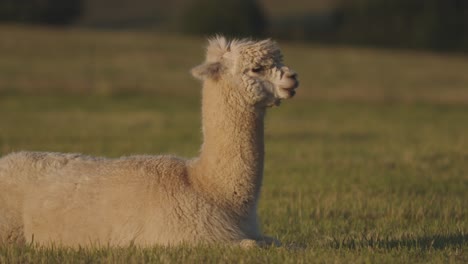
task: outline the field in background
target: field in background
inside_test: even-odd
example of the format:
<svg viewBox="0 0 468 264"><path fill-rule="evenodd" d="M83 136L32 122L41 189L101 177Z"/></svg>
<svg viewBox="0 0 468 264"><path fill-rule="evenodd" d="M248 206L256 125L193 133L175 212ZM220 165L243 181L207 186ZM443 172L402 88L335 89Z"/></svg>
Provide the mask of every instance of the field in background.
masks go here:
<svg viewBox="0 0 468 264"><path fill-rule="evenodd" d="M468 262L468 88L468 58L433 54L300 45L292 43L280 43L285 55L285 62L299 72L301 86L296 97L271 110L267 118L265 179L259 211L263 230L284 242L285 248L245 251L235 248L214 247L140 248L114 248L97 250L25 247L0 247L0 263L19 262L96 262L125 263L154 261L159 262L203 263L207 262L258 263L362 262L387 263ZM2 26L0 33L0 155L23 149L82 153L114 157L139 153L172 153L188 157L197 155L201 137L199 116L200 84L189 76L189 69L203 60L204 40L174 36L162 36L148 33L34 29Z"/></svg>
<svg viewBox="0 0 468 264"><path fill-rule="evenodd" d="M205 40L171 35L162 35L139 32L116 32L73 30L54 30L39 28L32 30L26 28L10 26L0 26L0 47L0 94L27 94L31 95L48 94L116 95L125 94L179 95L185 97L199 96L199 84L189 75L189 70L204 59ZM468 103L468 57L464 56L386 50L356 49L345 47L335 47L311 46L283 42L279 44L284 51L285 62L291 65L300 75L301 83L300 98L317 101L326 101L412 102Z"/></svg>

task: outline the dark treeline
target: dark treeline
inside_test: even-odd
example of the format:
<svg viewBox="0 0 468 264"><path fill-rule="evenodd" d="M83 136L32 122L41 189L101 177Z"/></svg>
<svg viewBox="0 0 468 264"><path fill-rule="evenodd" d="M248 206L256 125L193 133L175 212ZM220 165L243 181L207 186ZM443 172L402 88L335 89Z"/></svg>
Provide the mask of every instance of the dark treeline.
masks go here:
<svg viewBox="0 0 468 264"><path fill-rule="evenodd" d="M260 6L257 1L247 0L197 0L190 3L180 17L179 27L183 32L193 34L202 34L207 35L221 33L233 36L261 36L266 33L267 23L266 18Z"/></svg>
<svg viewBox="0 0 468 264"><path fill-rule="evenodd" d="M327 43L438 50L451 51L468 51L468 0L340 0L332 9L310 12L306 11L279 17L268 16L263 10L260 1L252 0L173 0L171 4L156 1L151 4L160 7L164 12L156 10L150 21L147 14L144 19L135 12L124 12L124 14L134 13L134 22L127 15L125 22L131 25L144 26L144 23L160 24L158 29L176 31L186 33L207 35L222 33L234 36L253 36L257 37L270 36L283 39L291 39ZM88 2L88 8L99 5L89 5L89 0L0 0L0 21L11 21L25 23L37 23L57 25L66 25L79 22L79 17L89 11L84 7ZM103 4L100 5L102 10L91 10L95 15L102 11L104 19L110 10L116 10L115 6L124 0L108 1L114 8L110 9L102 8ZM144 10L144 6L149 1L134 1L132 5ZM115 17L107 25L122 25Z"/></svg>
<svg viewBox="0 0 468 264"><path fill-rule="evenodd" d="M81 14L83 5L82 0L0 0L0 21L9 21L25 23L34 23L56 25L65 25L73 23Z"/></svg>
<svg viewBox="0 0 468 264"><path fill-rule="evenodd" d="M307 14L303 16L276 21L277 26L272 28L273 33L280 37L302 39L322 42L367 45L388 47L468 51L468 1L464 0L347 0L328 13L316 14ZM289 27L298 26L301 28L288 33L285 29L284 23Z"/></svg>

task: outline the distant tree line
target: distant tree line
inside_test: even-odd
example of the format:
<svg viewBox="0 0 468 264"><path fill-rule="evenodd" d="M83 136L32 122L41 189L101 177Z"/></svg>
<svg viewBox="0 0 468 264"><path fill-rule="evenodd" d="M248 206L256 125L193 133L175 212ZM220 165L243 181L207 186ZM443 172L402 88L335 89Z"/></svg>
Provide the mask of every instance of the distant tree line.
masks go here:
<svg viewBox="0 0 468 264"><path fill-rule="evenodd" d="M468 0L341 0L334 9L322 13L302 14L293 14L289 17L276 18L268 21L264 15L259 4L254 0L193 0L183 17L182 23L184 32L203 34L211 34L219 32L237 35L251 35L255 36L270 35L278 38L304 40L326 43L335 43L421 49L468 51Z"/></svg>
<svg viewBox="0 0 468 264"><path fill-rule="evenodd" d="M259 4L254 0L198 0L191 1L182 16L179 23L182 31L187 33L196 34L209 35L219 33L226 34L232 36L262 36L265 32L267 25L266 18Z"/></svg>
<svg viewBox="0 0 468 264"><path fill-rule="evenodd" d="M312 13L308 12L282 17L269 17L265 14L259 1L255 0L177 0L177 12L167 10L167 5L161 4L160 8L166 13L164 19L161 14L154 14L161 17L159 21L161 30L178 30L184 33L204 35L212 35L218 33L239 37L248 36L258 37L271 36L276 38L301 40L328 43L423 49L468 51L468 0L339 0L334 9ZM11 21L25 23L38 23L58 25L72 24L85 12L84 3L97 0L0 0L0 21ZM141 7L149 3L146 1L128 0ZM98 10L93 10L93 13L106 12L105 4ZM175 21L175 23L160 23L163 19ZM170 24L171 28L164 28L164 24ZM117 19L110 23L119 23Z"/></svg>
<svg viewBox="0 0 468 264"><path fill-rule="evenodd" d="M339 37L341 41L346 40L353 43L369 43L377 45L394 46L408 48L425 48L443 50L448 50L452 49L459 50L463 49L468 50L468 0L463 0L360 0L353 4L343 5L343 11L342 24L340 28Z"/></svg>
<svg viewBox="0 0 468 264"><path fill-rule="evenodd" d="M344 0L333 10L323 13L307 14L279 19L272 22L271 33L281 38L288 38L302 39L320 42L366 45L390 47L442 50L453 50L468 51L468 0Z"/></svg>
<svg viewBox="0 0 468 264"><path fill-rule="evenodd" d="M82 9L82 0L0 0L0 21L16 22L23 23L35 23L42 24L63 25L70 24L81 15Z"/></svg>

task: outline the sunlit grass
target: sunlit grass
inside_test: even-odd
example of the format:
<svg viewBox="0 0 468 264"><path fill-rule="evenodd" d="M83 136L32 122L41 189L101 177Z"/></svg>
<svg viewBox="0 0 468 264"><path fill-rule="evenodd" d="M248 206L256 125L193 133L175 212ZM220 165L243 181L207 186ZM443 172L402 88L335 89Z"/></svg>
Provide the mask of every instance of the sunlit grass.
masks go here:
<svg viewBox="0 0 468 264"><path fill-rule="evenodd" d="M465 57L341 48L310 47L285 43L285 61L298 70L302 83L297 97L269 111L266 124L266 157L264 182L259 212L264 233L275 236L286 245L282 248L245 251L238 248L215 246L182 247L71 249L58 247L8 246L0 248L0 263L139 263L150 262L203 263L309 263L313 262L364 263L466 263L468 246L468 121L468 78L463 69L468 63ZM8 27L0 29L11 37L0 39L0 155L19 150L74 152L102 156L118 157L123 155L171 153L186 157L197 156L201 140L199 84L190 78L188 70L202 60L203 41L173 36L161 36L144 33L124 33L36 30ZM92 57L98 58L96 64L85 64ZM89 47L95 46L94 55L89 55Z"/></svg>

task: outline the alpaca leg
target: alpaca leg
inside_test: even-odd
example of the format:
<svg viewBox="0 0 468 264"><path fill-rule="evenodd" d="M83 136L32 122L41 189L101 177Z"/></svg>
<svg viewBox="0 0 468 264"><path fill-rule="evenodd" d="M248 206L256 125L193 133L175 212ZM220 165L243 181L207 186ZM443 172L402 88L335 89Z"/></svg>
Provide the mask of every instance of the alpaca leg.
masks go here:
<svg viewBox="0 0 468 264"><path fill-rule="evenodd" d="M249 239L244 239L240 241L239 245L243 248L247 249L254 248L265 248L273 246L276 247L280 247L282 243L278 240L274 238L266 236L262 236L259 240Z"/></svg>
<svg viewBox="0 0 468 264"><path fill-rule="evenodd" d="M249 249L256 248L260 247L256 240L250 239L244 239L239 242L240 247L241 247L245 249Z"/></svg>

